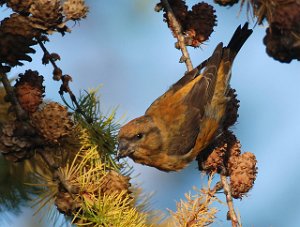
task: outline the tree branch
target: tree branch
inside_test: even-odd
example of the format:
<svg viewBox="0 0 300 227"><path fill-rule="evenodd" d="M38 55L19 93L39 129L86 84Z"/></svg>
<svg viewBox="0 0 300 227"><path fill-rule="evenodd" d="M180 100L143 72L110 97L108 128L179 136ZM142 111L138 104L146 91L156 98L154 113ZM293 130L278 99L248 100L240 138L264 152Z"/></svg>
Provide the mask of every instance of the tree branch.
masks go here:
<svg viewBox="0 0 300 227"><path fill-rule="evenodd" d="M231 193L230 187L227 181L227 177L226 176L221 174L220 176L221 178L222 186L223 184L224 193L226 197L226 201L228 206L229 212L229 216L232 223L232 227L240 227L242 226L239 222L237 218L236 212L235 212L232 198Z"/></svg>
<svg viewBox="0 0 300 227"><path fill-rule="evenodd" d="M50 57L49 60L52 65L54 69L54 74L53 79L56 80L61 80L62 82L59 92L64 102L66 103L64 98L63 95L64 93L68 93L72 102L75 106L76 107L76 111L83 115L86 119L86 117L81 108L78 102L76 97L72 91L68 83L72 81L72 77L69 75L62 75L62 71L57 65L55 61L52 57ZM51 56L51 55L45 46L42 40L38 40L38 43L44 53L44 55L49 56Z"/></svg>
<svg viewBox="0 0 300 227"><path fill-rule="evenodd" d="M8 78L6 74L2 72L0 72L0 79L4 87L8 98L14 108L18 119L21 120L27 119L27 114L22 108L19 103L14 91L13 87L12 87Z"/></svg>
<svg viewBox="0 0 300 227"><path fill-rule="evenodd" d="M182 27L179 22L178 22L172 9L168 1L169 0L161 0L162 3L166 11L168 19L171 21L174 26L174 31L178 40L178 44L180 49L182 53L181 61L185 62L186 66L188 71L190 71L194 68L193 67L186 45L185 46L184 36L182 32Z"/></svg>

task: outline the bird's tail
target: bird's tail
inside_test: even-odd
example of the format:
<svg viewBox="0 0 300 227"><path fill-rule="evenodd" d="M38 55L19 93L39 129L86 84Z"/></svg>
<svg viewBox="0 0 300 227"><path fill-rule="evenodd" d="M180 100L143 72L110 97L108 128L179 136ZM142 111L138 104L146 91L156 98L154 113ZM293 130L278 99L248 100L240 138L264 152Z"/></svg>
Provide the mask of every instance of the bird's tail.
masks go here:
<svg viewBox="0 0 300 227"><path fill-rule="evenodd" d="M227 46L225 48L230 50L230 53L228 57L231 62L232 62L239 51L251 34L252 34L253 30L248 28L248 23L249 22L245 23L243 27L239 26L238 26L233 35ZM205 60L200 64L195 68L197 68L199 72L200 71L207 66L207 65L210 60L210 58L209 58Z"/></svg>
<svg viewBox="0 0 300 227"><path fill-rule="evenodd" d="M239 26L238 27L235 31L233 35L226 48L229 49L230 49L230 54L231 60L232 62L234 58L240 50L241 48L249 37L252 34L253 30L248 28L248 23L245 23L243 27Z"/></svg>
<svg viewBox="0 0 300 227"><path fill-rule="evenodd" d="M248 29L248 23L245 23L243 27L239 26L238 27L235 31L232 37L227 46L223 48L222 65L222 75L226 77L223 81L225 82L224 86L227 87L231 77L231 69L234 59L246 41L252 33L252 29ZM224 91L227 92L227 90Z"/></svg>

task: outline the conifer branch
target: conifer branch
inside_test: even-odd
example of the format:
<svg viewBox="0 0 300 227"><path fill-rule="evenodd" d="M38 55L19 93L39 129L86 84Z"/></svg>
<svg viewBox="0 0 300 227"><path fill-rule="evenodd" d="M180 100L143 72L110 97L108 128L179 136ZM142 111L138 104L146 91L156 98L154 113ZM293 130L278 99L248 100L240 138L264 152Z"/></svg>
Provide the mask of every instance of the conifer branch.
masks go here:
<svg viewBox="0 0 300 227"><path fill-rule="evenodd" d="M223 185L224 193L226 197L226 200L229 211L229 217L232 223L232 227L241 227L241 225L238 220L235 210L234 211L233 199L232 199L230 187L227 181L227 177L224 175L220 175L222 184Z"/></svg>
<svg viewBox="0 0 300 227"><path fill-rule="evenodd" d="M9 99L9 100L14 108L15 111L18 119L21 120L23 120L27 118L28 117L26 113L22 108L19 103L14 91L13 87L11 85L6 74L2 72L0 72L0 79L4 87L7 94L7 96Z"/></svg>
<svg viewBox="0 0 300 227"><path fill-rule="evenodd" d="M169 0L161 0L162 3L166 11L168 19L171 21L174 27L174 31L178 40L178 44L180 49L182 53L181 61L184 61L186 65L188 71L190 71L194 68L193 67L189 54L189 53L185 44L184 40L184 36L182 32L182 27L181 25L176 18L174 13L168 1Z"/></svg>

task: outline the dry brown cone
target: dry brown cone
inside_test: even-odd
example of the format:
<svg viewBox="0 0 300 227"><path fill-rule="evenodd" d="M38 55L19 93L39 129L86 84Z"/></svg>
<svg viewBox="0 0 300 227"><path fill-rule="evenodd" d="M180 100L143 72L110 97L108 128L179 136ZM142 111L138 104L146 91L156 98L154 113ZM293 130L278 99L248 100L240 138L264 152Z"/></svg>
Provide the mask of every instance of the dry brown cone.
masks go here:
<svg viewBox="0 0 300 227"><path fill-rule="evenodd" d="M288 3L280 5L276 7L273 14L272 21L268 21L275 26L276 26L282 29L288 30L292 30L296 32L300 32L300 2L295 1L289 4Z"/></svg>
<svg viewBox="0 0 300 227"><path fill-rule="evenodd" d="M27 54L34 53L36 51L30 47L38 43L32 38L39 36L39 32L34 28L31 25L27 20L26 17L13 13L10 17L5 19L1 21L0 32L0 63L7 64L12 67L18 65L24 65L20 61L30 61L33 59Z"/></svg>
<svg viewBox="0 0 300 227"><path fill-rule="evenodd" d="M188 13L184 26L184 32L186 35L186 45L189 45L195 47L199 47L204 41L208 40L209 37L214 30L213 29L216 24L216 17L214 8L210 5L204 2L202 2L193 6L191 11L188 11Z"/></svg>
<svg viewBox="0 0 300 227"><path fill-rule="evenodd" d="M61 30L61 32L67 31L66 30L66 28L63 22L62 8L60 2L60 0L39 0L33 2L29 10L31 14L30 19L32 26L38 29L40 29L47 33L51 33L55 30Z"/></svg>
<svg viewBox="0 0 300 227"><path fill-rule="evenodd" d="M101 193L106 194L120 193L123 191L127 192L124 194L126 195L127 194L131 194L131 192L129 189L131 185L129 182L130 178L131 177L121 175L121 174L113 170L110 170L104 177L101 182Z"/></svg>
<svg viewBox="0 0 300 227"><path fill-rule="evenodd" d="M169 3L174 13L174 15L179 24L182 26L184 25L188 11L188 8L184 0L171 0L173 1L169 1ZM175 32L175 29L173 23L172 25L172 21L169 20L166 10L163 7L164 12L163 17L164 17L164 21L167 22L168 26L171 30L173 34L173 35L176 39L177 32Z"/></svg>
<svg viewBox="0 0 300 227"><path fill-rule="evenodd" d="M254 154L250 152L245 152L245 153L239 156L232 159L232 163L230 171L231 172L230 177L230 184L232 197L238 199L236 198L241 198L253 187L255 179L256 179L257 169L256 164L257 162Z"/></svg>
<svg viewBox="0 0 300 227"><path fill-rule="evenodd" d="M75 211L79 209L82 205L79 200L79 198L74 195L73 194L74 199L70 194L71 193L59 191L55 199L55 204L60 212L69 216L71 216ZM77 197L78 199L76 199Z"/></svg>
<svg viewBox="0 0 300 227"><path fill-rule="evenodd" d="M43 80L43 76L40 76L38 72L30 70L26 70L24 74L19 74L19 78L14 86L15 88L16 95L21 106L24 110L30 113L32 113L36 111L43 100L45 89L46 88L42 85L44 78Z"/></svg>
<svg viewBox="0 0 300 227"><path fill-rule="evenodd" d="M19 14L15 13L12 13L9 18L5 18L1 23L0 31L4 33L8 33L12 35L17 35L22 36L22 37L31 39L34 37L38 37L40 34L39 30L33 27L26 16L23 16Z"/></svg>
<svg viewBox="0 0 300 227"><path fill-rule="evenodd" d="M238 114L239 102L240 102L237 98L236 90L231 88L230 88L228 92L227 97L231 100L227 103L226 112L225 118L223 122L223 126L224 130L228 130L227 129L235 124L237 120L239 115Z"/></svg>
<svg viewBox="0 0 300 227"><path fill-rule="evenodd" d="M201 154L197 158L199 169L201 171L206 171L207 173L216 172L221 172L224 168L224 160L227 150L227 144L224 137L222 135L219 139L208 148L201 152Z"/></svg>
<svg viewBox="0 0 300 227"><path fill-rule="evenodd" d="M273 57L274 59L284 63L289 63L293 60L295 59L299 61L300 59L300 46L299 42L300 38L300 33L297 34L289 31L281 30L281 31L271 25L271 27L267 28L266 32L266 36L264 37L263 41L266 46L266 52L267 52L269 56Z"/></svg>
<svg viewBox="0 0 300 227"><path fill-rule="evenodd" d="M68 20L78 20L82 19L86 17L88 12L88 8L85 4L85 1L83 0L68 0L64 2L63 7L63 12L65 16Z"/></svg>
<svg viewBox="0 0 300 227"><path fill-rule="evenodd" d="M7 0L7 6L11 8L12 10L21 14L29 14L29 9L31 5L34 1L32 0Z"/></svg>
<svg viewBox="0 0 300 227"><path fill-rule="evenodd" d="M294 59L300 60L300 2L295 1L292 3L286 3L281 5L274 8L271 21L269 20L270 25L266 31L266 35L264 38L264 42L268 55L281 62L289 63Z"/></svg>
<svg viewBox="0 0 300 227"><path fill-rule="evenodd" d="M20 123L19 123L15 121L12 121L0 126L0 151L4 156L7 160L14 161L14 162L24 160L24 159L29 158L33 155L33 151L34 145L30 140L31 136L29 135L21 135L19 134L17 129L19 128Z"/></svg>
<svg viewBox="0 0 300 227"><path fill-rule="evenodd" d="M231 174L232 167L235 163L235 158L240 156L241 152L241 146L240 142L232 132L228 131L226 133L226 139L228 146L226 154L225 162L226 170L226 174L227 176Z"/></svg>
<svg viewBox="0 0 300 227"><path fill-rule="evenodd" d="M223 6L231 6L239 2L239 0L214 0L215 3L220 5Z"/></svg>
<svg viewBox="0 0 300 227"><path fill-rule="evenodd" d="M9 34L1 33L1 30L0 32L0 63L2 63L11 67L17 66L17 65L21 66L24 64L20 61L27 61L32 62L32 58L27 54L35 53L35 50L30 46L33 46L37 44L37 42L33 40L29 40L23 37Z"/></svg>
<svg viewBox="0 0 300 227"><path fill-rule="evenodd" d="M50 102L45 104L41 109L33 113L30 117L32 124L36 129L41 136L48 141L53 143L57 143L60 138L70 135L72 133L73 123L67 110L67 108L55 102Z"/></svg>
<svg viewBox="0 0 300 227"><path fill-rule="evenodd" d="M232 157L239 156L241 152L240 147L240 143L232 132L228 130L225 130L222 135L218 137L214 143L203 151L200 154L197 158L199 170L208 172L208 173L212 172L216 172L221 173L227 175L229 174L228 164Z"/></svg>

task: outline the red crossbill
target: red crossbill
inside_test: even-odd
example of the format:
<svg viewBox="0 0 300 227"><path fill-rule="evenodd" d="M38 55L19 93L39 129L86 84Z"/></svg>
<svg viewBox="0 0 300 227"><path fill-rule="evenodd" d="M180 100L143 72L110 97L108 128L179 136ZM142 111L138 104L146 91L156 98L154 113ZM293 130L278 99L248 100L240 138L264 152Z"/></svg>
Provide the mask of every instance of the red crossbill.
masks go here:
<svg viewBox="0 0 300 227"><path fill-rule="evenodd" d="M200 153L220 135L227 105L230 100L228 93L230 87L229 82L231 75L231 66L236 55L252 32L247 23L243 27L239 26L233 35L227 47L223 47L222 43L218 44L211 57L194 69L187 73L166 92L152 103L143 116L137 118L132 120L120 129L118 137L119 145L118 158L128 157L132 158L135 162L154 167L164 171L176 171L186 167Z"/></svg>

